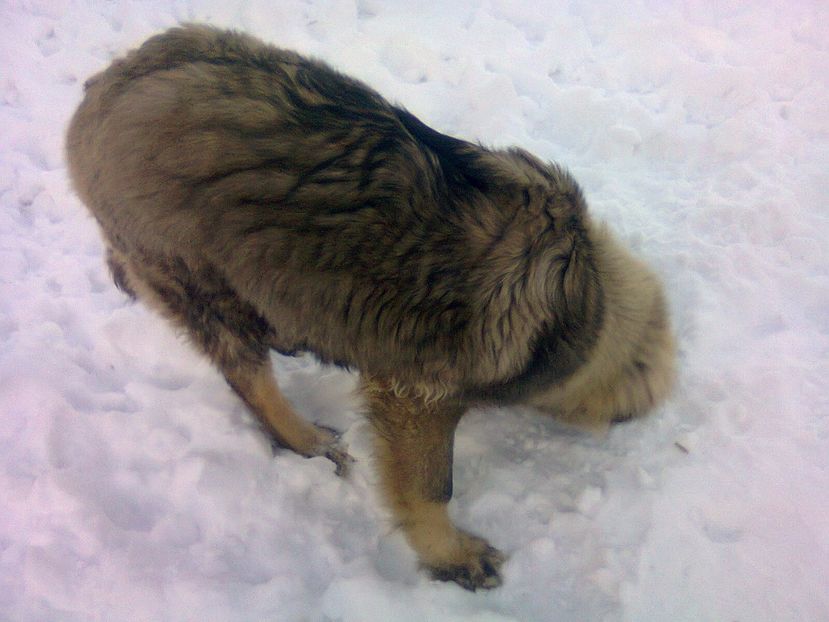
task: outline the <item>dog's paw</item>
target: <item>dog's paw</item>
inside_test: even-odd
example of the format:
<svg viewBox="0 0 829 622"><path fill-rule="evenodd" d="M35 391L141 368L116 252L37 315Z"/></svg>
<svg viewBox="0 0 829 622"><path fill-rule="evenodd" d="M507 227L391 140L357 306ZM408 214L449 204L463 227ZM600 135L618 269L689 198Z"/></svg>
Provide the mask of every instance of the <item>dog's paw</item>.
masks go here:
<svg viewBox="0 0 829 622"><path fill-rule="evenodd" d="M356 460L348 453L347 448L342 442L340 433L328 427L316 425L315 427L320 435L320 441L315 447L313 455L326 457L335 464L335 471L336 475L343 477L347 476L351 466Z"/></svg>
<svg viewBox="0 0 829 622"><path fill-rule="evenodd" d="M463 533L463 541L459 552L448 563L430 564L424 564L434 580L453 581L468 590L474 591L478 589L491 589L501 585L502 581L499 571L505 560L505 555L480 538Z"/></svg>

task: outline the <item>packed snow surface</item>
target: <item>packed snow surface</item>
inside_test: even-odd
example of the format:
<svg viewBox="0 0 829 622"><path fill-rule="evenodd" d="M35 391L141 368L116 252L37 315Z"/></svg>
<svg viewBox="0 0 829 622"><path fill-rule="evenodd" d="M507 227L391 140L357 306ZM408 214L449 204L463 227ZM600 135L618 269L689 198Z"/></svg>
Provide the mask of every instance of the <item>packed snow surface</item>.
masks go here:
<svg viewBox="0 0 829 622"><path fill-rule="evenodd" d="M829 12L824 2L695 1L559 2L476 0L414 2L369 0L189 0L122 2L67 0L6 0L0 8L0 605L0 619L16 621L541 621L826 621L829 617ZM593 212L657 270L665 282L680 347L678 384L671 399L646 420L619 427L603 438L569 430L524 409L494 409L471 412L457 432L453 516L461 526L483 535L509 555L502 588L473 594L424 576L374 490L369 431L353 393L355 377L305 358L274 358L282 389L307 418L341 430L358 462L350 479L335 478L331 462L272 451L250 416L216 371L163 321L116 290L105 269L97 226L69 187L63 153L64 132L86 78L152 34L185 20L239 28L273 43L319 57L367 82L441 131L495 146L517 145L568 166L583 185Z"/></svg>

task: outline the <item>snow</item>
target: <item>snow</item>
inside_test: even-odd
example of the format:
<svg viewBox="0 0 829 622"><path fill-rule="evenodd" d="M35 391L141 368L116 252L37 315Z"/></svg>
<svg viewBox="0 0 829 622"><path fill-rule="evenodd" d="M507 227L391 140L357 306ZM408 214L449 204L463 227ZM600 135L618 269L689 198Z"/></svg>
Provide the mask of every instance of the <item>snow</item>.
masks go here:
<svg viewBox="0 0 829 622"><path fill-rule="evenodd" d="M25 621L164 620L520 621L829 621L829 36L829 8L822 2L526 2L499 0L444 2L187 0L101 3L78 0L13 0L0 6L0 490L0 619ZM104 266L97 227L68 187L61 143L85 78L154 32L188 19L235 27L323 59L366 81L440 130L501 147L512 143L567 165L581 182L594 212L658 270L665 282L680 344L680 378L673 398L648 419L617 428L603 439L572 431L523 409L491 409L471 412L458 429L452 514L460 525L485 536L509 555L502 588L477 594L428 580L375 494L368 429L360 414L352 376L305 359L274 358L282 388L306 417L341 430L358 462L349 480L336 479L329 461L272 452L250 417L215 371L162 321L115 290Z"/></svg>

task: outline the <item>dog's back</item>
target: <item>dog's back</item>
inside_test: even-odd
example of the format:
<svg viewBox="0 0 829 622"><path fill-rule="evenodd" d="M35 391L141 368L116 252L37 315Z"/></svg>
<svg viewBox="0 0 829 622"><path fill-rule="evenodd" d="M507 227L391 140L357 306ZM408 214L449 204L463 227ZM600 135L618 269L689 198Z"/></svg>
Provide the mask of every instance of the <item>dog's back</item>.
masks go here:
<svg viewBox="0 0 829 622"><path fill-rule="evenodd" d="M281 351L311 350L322 359L416 383L456 387L494 382L518 371L527 361L531 336L549 318L537 316L547 304L532 299L532 284L555 272L550 256L567 263L578 242L587 250L578 222L583 208L577 188L565 173L555 181L526 154L490 152L430 130L410 114L392 106L366 86L321 64L239 34L188 26L159 35L88 82L86 97L69 130L69 163L76 188L99 221L115 254L140 264L186 265L192 274L221 273L228 287L272 325L271 345ZM499 315L522 312L518 321L500 317L501 329L493 331L484 315L485 300L511 273L528 282L526 309L503 308ZM555 183L562 185L558 205L533 206L530 192ZM583 253L579 259L589 271L589 258ZM544 274L531 274L537 264Z"/></svg>

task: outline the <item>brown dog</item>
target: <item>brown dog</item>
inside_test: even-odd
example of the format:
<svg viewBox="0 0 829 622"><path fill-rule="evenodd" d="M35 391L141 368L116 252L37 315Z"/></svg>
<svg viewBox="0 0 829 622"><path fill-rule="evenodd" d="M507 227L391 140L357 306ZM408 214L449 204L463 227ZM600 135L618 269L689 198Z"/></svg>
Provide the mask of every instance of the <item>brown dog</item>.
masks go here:
<svg viewBox="0 0 829 622"><path fill-rule="evenodd" d="M432 576L473 589L498 585L502 555L485 541L454 528L445 509L452 494L453 431L467 407L476 403L529 404L570 422L600 425L640 414L666 395L672 378L673 344L660 287L653 275L590 220L580 189L567 172L518 149L494 151L437 133L366 86L324 65L241 34L188 25L156 36L91 80L68 133L68 162L76 190L101 225L115 282L125 291L153 305L188 333L279 443L306 456L327 455L342 472L350 459L331 431L307 423L295 413L276 385L268 353L271 348L283 353L312 352L323 361L359 370L369 418L374 425L379 472L396 519Z"/></svg>

